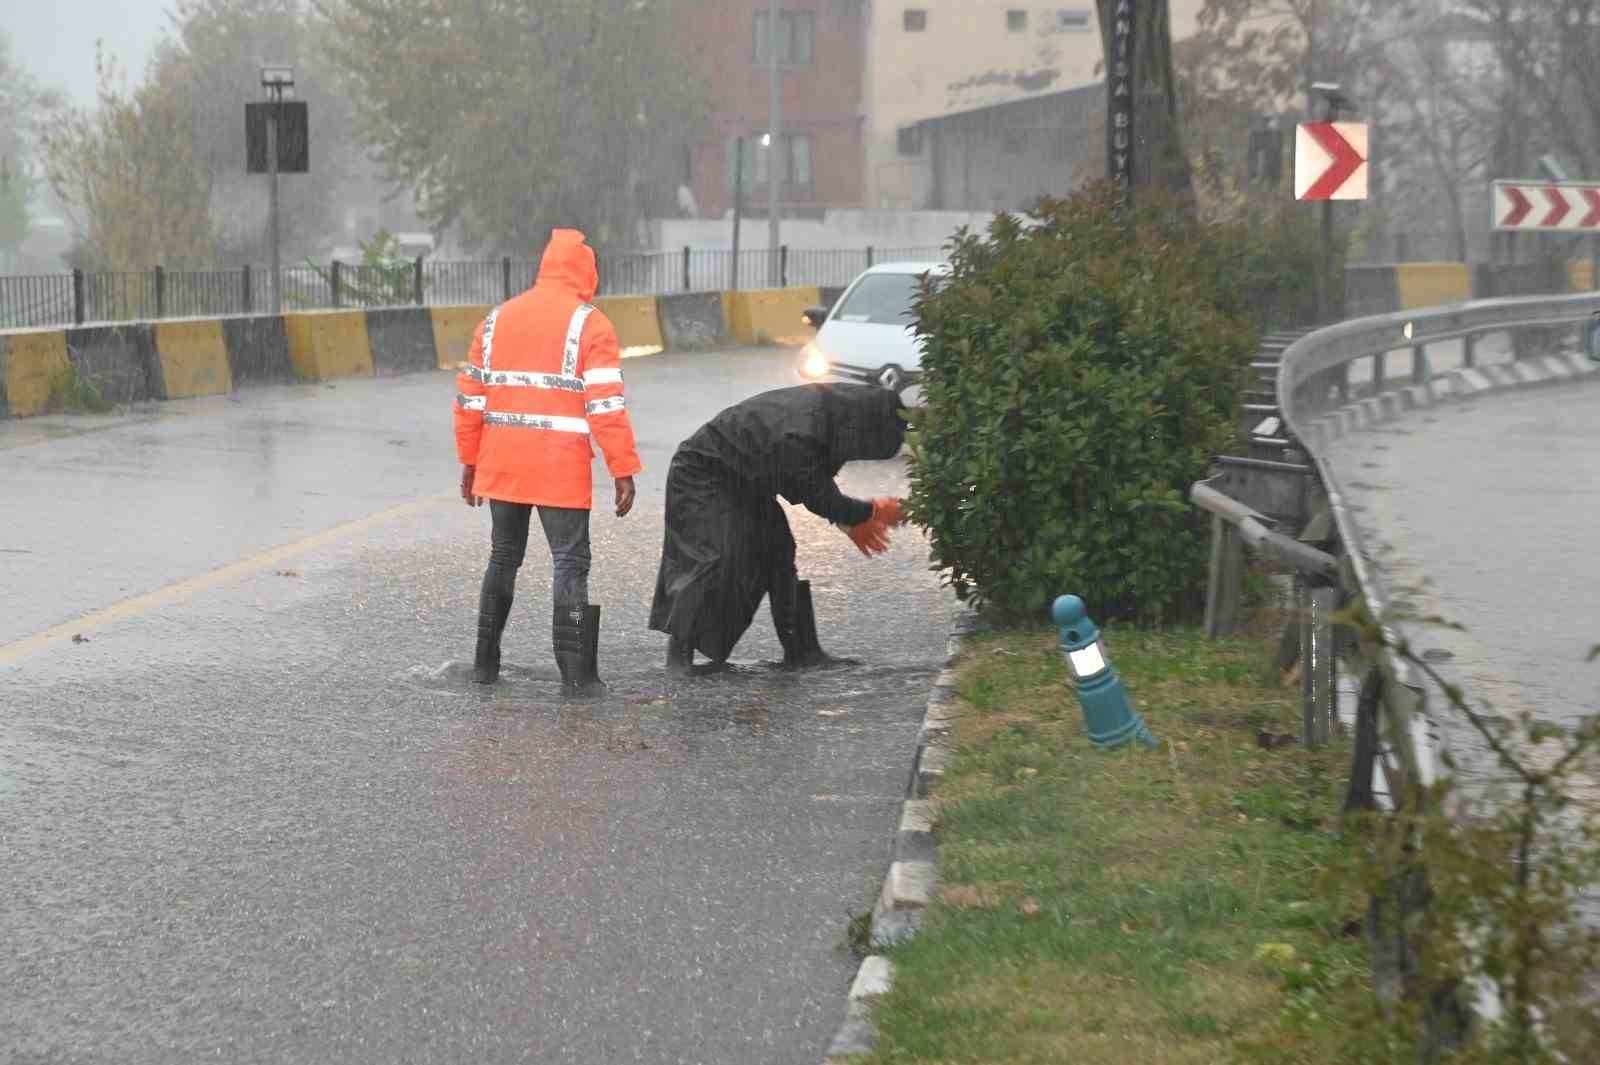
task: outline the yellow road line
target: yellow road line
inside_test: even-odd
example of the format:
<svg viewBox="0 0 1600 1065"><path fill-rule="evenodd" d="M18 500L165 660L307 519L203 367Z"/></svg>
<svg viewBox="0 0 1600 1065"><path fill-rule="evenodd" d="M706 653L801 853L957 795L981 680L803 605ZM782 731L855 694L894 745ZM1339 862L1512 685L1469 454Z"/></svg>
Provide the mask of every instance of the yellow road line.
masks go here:
<svg viewBox="0 0 1600 1065"><path fill-rule="evenodd" d="M398 505L327 529L302 539L223 566L208 572L126 600L0 647L0 666L11 665L59 640L95 630L116 621L146 613L333 542L341 538L423 510L458 497L453 494L442 494Z"/></svg>

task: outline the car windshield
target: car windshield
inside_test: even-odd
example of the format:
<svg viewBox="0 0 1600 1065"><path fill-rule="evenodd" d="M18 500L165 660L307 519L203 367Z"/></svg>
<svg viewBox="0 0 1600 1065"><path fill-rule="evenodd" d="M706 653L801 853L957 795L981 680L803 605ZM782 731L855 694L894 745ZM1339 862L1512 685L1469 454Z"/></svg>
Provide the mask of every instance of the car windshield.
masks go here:
<svg viewBox="0 0 1600 1065"><path fill-rule="evenodd" d="M917 292L918 276L911 274L884 273L868 275L860 279L850 292L834 317L843 322L909 326L913 319L912 301Z"/></svg>

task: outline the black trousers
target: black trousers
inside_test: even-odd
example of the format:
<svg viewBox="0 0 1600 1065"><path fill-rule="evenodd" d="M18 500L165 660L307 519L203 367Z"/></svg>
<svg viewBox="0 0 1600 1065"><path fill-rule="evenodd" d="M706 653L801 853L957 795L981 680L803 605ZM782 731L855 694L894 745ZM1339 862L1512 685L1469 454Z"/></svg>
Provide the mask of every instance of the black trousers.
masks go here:
<svg viewBox="0 0 1600 1065"><path fill-rule="evenodd" d="M591 564L590 510L538 506L538 512L553 559L553 599L556 606L588 605L588 578ZM483 585L484 594L511 598L514 592L515 575L524 560L534 505L491 500L492 530L490 558Z"/></svg>

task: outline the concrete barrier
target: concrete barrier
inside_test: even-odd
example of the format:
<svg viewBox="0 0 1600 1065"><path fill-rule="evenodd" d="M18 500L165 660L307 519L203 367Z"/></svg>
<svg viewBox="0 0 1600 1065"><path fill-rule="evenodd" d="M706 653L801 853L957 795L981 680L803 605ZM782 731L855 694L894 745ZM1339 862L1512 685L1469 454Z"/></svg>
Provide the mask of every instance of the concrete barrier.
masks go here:
<svg viewBox="0 0 1600 1065"><path fill-rule="evenodd" d="M0 331L0 416L39 414L49 407L52 385L73 369L96 386L105 399L115 404L216 394L247 386L454 368L466 359L474 331L491 308L487 305L301 312L111 324L58 329ZM713 348L728 342L800 344L812 335L801 316L805 308L835 302L841 289L804 287L729 293L710 292L654 297L607 297L595 301L615 325L624 354Z"/></svg>
<svg viewBox="0 0 1600 1065"><path fill-rule="evenodd" d="M718 292L700 292L657 297L657 312L664 345L668 351L701 350L718 346L727 341L729 332L724 310L724 296Z"/></svg>
<svg viewBox="0 0 1600 1065"><path fill-rule="evenodd" d="M166 400L229 393L234 383L221 319L194 319L157 322L155 326L155 341L162 385L159 395Z"/></svg>
<svg viewBox="0 0 1600 1065"><path fill-rule="evenodd" d="M491 305L455 305L430 308L437 364L440 369L454 369L466 362L477 327L492 309Z"/></svg>
<svg viewBox="0 0 1600 1065"><path fill-rule="evenodd" d="M366 327L366 312L360 310L296 312L284 315L290 362L297 377L303 380L322 381L344 377L374 376L372 349Z"/></svg>
<svg viewBox="0 0 1600 1065"><path fill-rule="evenodd" d="M52 383L70 370L65 332L61 330L0 332L0 393L0 415L26 416L44 412L48 406Z"/></svg>
<svg viewBox="0 0 1600 1065"><path fill-rule="evenodd" d="M1364 317L1394 312L1400 309L1400 295L1396 269L1389 265L1364 266L1348 266L1345 271L1345 316L1351 318Z"/></svg>
<svg viewBox="0 0 1600 1065"><path fill-rule="evenodd" d="M803 310L820 304L820 290L815 287L758 290L723 293L724 311L730 335L741 343L798 345L808 341L810 332L802 317Z"/></svg>
<svg viewBox="0 0 1600 1065"><path fill-rule="evenodd" d="M665 346L659 317L656 297L600 297L593 303L613 324L624 356L653 354L662 351Z"/></svg>
<svg viewBox="0 0 1600 1065"><path fill-rule="evenodd" d="M1400 310L1434 307L1469 301L1473 298L1473 276L1467 264L1453 262L1400 263L1394 266Z"/></svg>
<svg viewBox="0 0 1600 1065"><path fill-rule="evenodd" d="M427 306L366 310L366 331L375 374L384 375L435 370L440 363L435 343L432 317Z"/></svg>
<svg viewBox="0 0 1600 1065"><path fill-rule="evenodd" d="M1600 278L1596 277L1595 262L1592 258L1569 260L1567 272L1569 291L1574 293L1592 291L1600 288Z"/></svg>
<svg viewBox="0 0 1600 1065"><path fill-rule="evenodd" d="M296 378L289 356L288 340L283 318L275 315L247 315L221 319L222 329L229 360L232 381L236 387L243 384L275 384L292 382Z"/></svg>
<svg viewBox="0 0 1600 1065"><path fill-rule="evenodd" d="M1549 295L1563 293L1569 281L1565 270L1557 263L1536 262L1530 263L1492 265L1480 263L1474 267L1474 297L1479 298L1492 298Z"/></svg>
<svg viewBox="0 0 1600 1065"><path fill-rule="evenodd" d="M92 384L106 401L117 405L154 400L162 396L159 361L156 355L154 329L145 321L69 328L66 332L68 355L78 374Z"/></svg>

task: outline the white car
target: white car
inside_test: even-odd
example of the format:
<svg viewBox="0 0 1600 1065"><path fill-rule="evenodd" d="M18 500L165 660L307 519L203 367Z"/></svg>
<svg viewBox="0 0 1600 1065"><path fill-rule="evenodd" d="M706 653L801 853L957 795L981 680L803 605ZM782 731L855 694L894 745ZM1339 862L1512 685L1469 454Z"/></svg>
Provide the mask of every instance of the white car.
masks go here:
<svg viewBox="0 0 1600 1065"><path fill-rule="evenodd" d="M802 348L797 373L805 381L844 379L878 384L898 393L915 384L920 373L921 342L912 329L913 315L912 305L922 275L948 276L949 264L942 262L893 262L873 266L856 277L831 310L819 307L805 311L806 321L818 330L815 337Z"/></svg>

